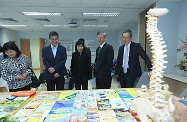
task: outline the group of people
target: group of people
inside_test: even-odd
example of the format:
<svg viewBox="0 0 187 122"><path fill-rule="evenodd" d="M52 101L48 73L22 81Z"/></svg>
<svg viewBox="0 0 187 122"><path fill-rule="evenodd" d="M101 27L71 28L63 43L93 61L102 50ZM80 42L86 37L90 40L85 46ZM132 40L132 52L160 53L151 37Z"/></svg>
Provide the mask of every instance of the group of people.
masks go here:
<svg viewBox="0 0 187 122"><path fill-rule="evenodd" d="M0 81L0 90L8 91L3 83L3 82L7 82L8 84L9 91L12 92L20 90L30 90L31 82L31 71L32 67L30 59L26 56L22 54L17 45L13 42L6 42L1 49L3 53L2 57L0 54L0 63L1 61L0 69L1 73L0 74L1 78ZM117 63L115 69L115 75L119 80L122 88L128 88L133 87L135 82L137 78L141 76L141 69L139 61L139 57L140 55L145 62L149 71L151 71L152 66L149 58L139 43L132 42L132 32L129 30L125 30L122 34L123 45L119 47L117 59ZM47 91L60 90L64 90L64 83L65 81L64 77L67 73L65 64L67 59L66 48L58 42L59 36L57 32L53 31L49 33L49 38L50 44L42 49L42 54L43 62L45 66L44 76L47 83ZM113 67L114 51L113 47L105 42L107 34L105 32L99 31L97 34L97 40L100 46L96 49L96 53L94 71L94 75L96 78L96 89L110 89L112 80L111 73ZM83 38L80 38L75 45L75 52L73 52L71 62L71 77L74 81L76 90L88 90L88 80L92 78L91 55L91 51L85 46Z"/></svg>

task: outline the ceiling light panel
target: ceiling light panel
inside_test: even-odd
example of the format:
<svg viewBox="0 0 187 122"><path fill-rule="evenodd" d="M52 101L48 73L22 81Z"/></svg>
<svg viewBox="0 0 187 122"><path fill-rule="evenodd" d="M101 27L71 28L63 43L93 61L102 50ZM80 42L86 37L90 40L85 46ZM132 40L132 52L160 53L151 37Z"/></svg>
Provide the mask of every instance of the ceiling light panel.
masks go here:
<svg viewBox="0 0 187 122"><path fill-rule="evenodd" d="M50 13L46 12L48 13L38 12L23 12L24 15L29 15L27 16L31 15L35 15L46 16L61 16L63 14L59 13Z"/></svg>
<svg viewBox="0 0 187 122"><path fill-rule="evenodd" d="M7 27L25 27L27 25L0 25L0 26Z"/></svg>
<svg viewBox="0 0 187 122"><path fill-rule="evenodd" d="M83 16L117 16L121 13L83 13Z"/></svg>
<svg viewBox="0 0 187 122"><path fill-rule="evenodd" d="M44 27L61 27L63 25L44 25Z"/></svg>
<svg viewBox="0 0 187 122"><path fill-rule="evenodd" d="M110 25L83 25L83 27L108 27Z"/></svg>

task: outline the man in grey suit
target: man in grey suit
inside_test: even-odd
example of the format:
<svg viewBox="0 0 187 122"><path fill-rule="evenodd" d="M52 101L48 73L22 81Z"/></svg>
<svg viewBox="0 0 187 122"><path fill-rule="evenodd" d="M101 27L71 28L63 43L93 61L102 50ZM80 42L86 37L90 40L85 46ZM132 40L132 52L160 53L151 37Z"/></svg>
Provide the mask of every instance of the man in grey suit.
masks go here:
<svg viewBox="0 0 187 122"><path fill-rule="evenodd" d="M111 78L111 72L113 65L114 51L113 47L105 42L106 40L106 33L104 32L99 31L97 34L97 39L100 45L97 49L96 52L95 67L96 83L96 88L99 89L110 89L111 85L112 76Z"/></svg>
<svg viewBox="0 0 187 122"><path fill-rule="evenodd" d="M7 86L7 82L1 78L1 66L0 69L0 92L8 92ZM1 45L0 48L0 66L1 64L1 63L3 60L4 59L3 54L3 49Z"/></svg>

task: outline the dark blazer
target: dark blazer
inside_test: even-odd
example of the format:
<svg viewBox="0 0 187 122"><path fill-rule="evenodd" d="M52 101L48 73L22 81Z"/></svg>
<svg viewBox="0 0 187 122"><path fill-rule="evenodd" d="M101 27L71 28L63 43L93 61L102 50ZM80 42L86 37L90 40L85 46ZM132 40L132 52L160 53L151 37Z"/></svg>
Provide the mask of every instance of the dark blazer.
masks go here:
<svg viewBox="0 0 187 122"><path fill-rule="evenodd" d="M130 46L129 59L128 66L129 64L128 72L135 78L136 78L140 77L142 73L140 64L139 60L139 56L141 56L141 57L145 62L147 66L148 70L148 71L152 71L151 70L152 67L151 62L149 58L139 43L137 43L131 42ZM122 45L121 47L120 45L118 52L117 63L116 67L115 74L120 76L123 72L123 66L122 68L123 63L123 59L124 47L126 45Z"/></svg>
<svg viewBox="0 0 187 122"><path fill-rule="evenodd" d="M95 73L96 77L100 77L100 78L102 77L109 76L111 75L111 71L113 66L114 50L112 46L106 43L105 43L99 53L98 55L97 51L98 53L98 48L96 51L95 67Z"/></svg>
<svg viewBox="0 0 187 122"><path fill-rule="evenodd" d="M84 52L81 53L81 56L79 52L75 52L72 54L71 67L71 76L74 77L79 77L77 76L86 77L88 80L91 79L92 72L91 67L91 55L84 51Z"/></svg>
<svg viewBox="0 0 187 122"><path fill-rule="evenodd" d="M44 76L46 80L53 80L55 79L54 75L55 73L59 73L60 77L65 77L63 76L67 74L67 71L65 65L67 57L66 50L67 49L63 46L59 44L57 50L55 58L54 59L53 53L51 47L51 45L47 46L42 49L42 54L43 62L45 66L46 67L44 72ZM56 70L55 71L54 73L50 73L48 72L48 68L49 68L52 67Z"/></svg>

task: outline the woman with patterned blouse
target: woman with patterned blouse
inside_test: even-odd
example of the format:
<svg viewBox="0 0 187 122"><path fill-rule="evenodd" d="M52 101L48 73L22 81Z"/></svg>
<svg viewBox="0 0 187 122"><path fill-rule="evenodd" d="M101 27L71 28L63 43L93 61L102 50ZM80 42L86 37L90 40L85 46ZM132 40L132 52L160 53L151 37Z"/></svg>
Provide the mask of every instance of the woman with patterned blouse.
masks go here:
<svg viewBox="0 0 187 122"><path fill-rule="evenodd" d="M22 54L18 47L15 43L10 41L11 42L8 42L4 43L3 48L3 54L5 59L2 61L1 66L1 75L4 80L8 82L9 91L12 92L24 90L30 90L30 84L32 83L30 73L31 75L31 68L32 68L30 59L26 56Z"/></svg>

